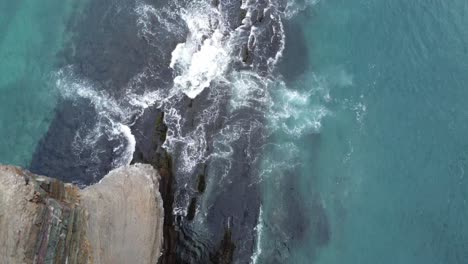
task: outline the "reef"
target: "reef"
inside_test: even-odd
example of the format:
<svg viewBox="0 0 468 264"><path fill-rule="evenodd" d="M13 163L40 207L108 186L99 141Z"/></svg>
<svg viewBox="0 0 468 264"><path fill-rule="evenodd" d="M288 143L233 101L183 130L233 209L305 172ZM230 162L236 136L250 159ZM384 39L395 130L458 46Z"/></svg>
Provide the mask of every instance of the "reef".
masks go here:
<svg viewBox="0 0 468 264"><path fill-rule="evenodd" d="M0 263L68 263L72 264L91 263L156 263L161 253L164 215L162 198L159 192L159 174L149 165L137 164L116 169L105 176L99 183L80 190L77 186L64 183L56 179L36 175L14 166L0 166Z"/></svg>

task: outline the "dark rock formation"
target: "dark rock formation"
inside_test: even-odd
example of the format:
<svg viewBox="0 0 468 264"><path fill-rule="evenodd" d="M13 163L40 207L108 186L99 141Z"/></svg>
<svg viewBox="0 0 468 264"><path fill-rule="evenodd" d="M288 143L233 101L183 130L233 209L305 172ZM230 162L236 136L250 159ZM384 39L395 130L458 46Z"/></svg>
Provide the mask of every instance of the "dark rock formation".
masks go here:
<svg viewBox="0 0 468 264"><path fill-rule="evenodd" d="M144 163L149 164L159 171L161 176L160 185L160 192L163 198L163 206L165 215L163 233L164 238L163 247L163 254L158 263L164 264L169 263L176 263L176 242L178 238L178 234L176 230L175 220L173 215L174 191L175 182L174 181L172 158L162 146L166 138L167 127L164 123L164 113L154 107L147 109L144 115L138 119L132 128L132 131L140 131L136 138L136 147L132 163Z"/></svg>
<svg viewBox="0 0 468 264"><path fill-rule="evenodd" d="M203 193L205 191L206 187L206 178L205 174L200 174L198 178L198 182L197 189L199 193Z"/></svg>
<svg viewBox="0 0 468 264"><path fill-rule="evenodd" d="M228 264L233 262L234 251L236 247L233 241L232 240L232 233L230 229L231 228L226 228L225 233L224 231L224 236L220 244L219 248L211 258L211 259L213 263L222 264Z"/></svg>
<svg viewBox="0 0 468 264"><path fill-rule="evenodd" d="M187 218L190 222L191 221L194 219L196 212L197 198L195 197L193 197L190 201L187 211Z"/></svg>

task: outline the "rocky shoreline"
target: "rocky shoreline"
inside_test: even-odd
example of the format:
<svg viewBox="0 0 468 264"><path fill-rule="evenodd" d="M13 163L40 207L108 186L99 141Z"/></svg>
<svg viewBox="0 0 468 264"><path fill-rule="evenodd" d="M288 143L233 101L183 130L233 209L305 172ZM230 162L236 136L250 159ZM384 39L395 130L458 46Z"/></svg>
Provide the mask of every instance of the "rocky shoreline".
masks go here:
<svg viewBox="0 0 468 264"><path fill-rule="evenodd" d="M14 166L0 166L0 263L156 263L161 253L163 238L163 229L164 215L162 198L159 192L159 175L150 165L137 164L113 170L98 183L81 190L76 186L64 183L58 180L33 174Z"/></svg>
<svg viewBox="0 0 468 264"><path fill-rule="evenodd" d="M72 38L60 57L62 62L59 66L65 71L63 79L58 80L68 88L83 88L86 96L74 95L60 99L56 109L56 115L43 139L38 144L29 169L35 173L51 175L65 182L74 182L84 186L96 183L112 168L116 167L116 161L123 155L114 151L124 149L127 142L97 124L122 124L130 128L135 141L135 149L132 163L151 164L161 175L160 191L165 212L163 254L158 263L249 263L254 252L260 206L259 171L257 160L266 134L262 126L265 122L263 113L254 107L245 107L233 110L230 103L233 95L229 92L235 85L227 79L228 82L215 82L194 99L184 96L172 98L169 107L159 103L174 87L173 80L179 74L171 68L172 53L179 44L186 42L190 30L180 11L168 1L103 1L90 1L78 23L70 25L69 31L74 33ZM242 24L248 12L240 1L212 1L212 6L226 25L225 39L235 35L239 43L229 55L235 57L227 67L239 74L252 71L259 76L265 76L269 63L280 49L279 21L271 18L271 10L266 12L268 3L260 1L251 8L249 23ZM162 98L155 104L136 110L127 96L131 93L138 98L160 90ZM187 151L192 152L194 156L203 156L191 170L184 171L184 164L191 158ZM251 38L253 24L263 32ZM189 150L183 138L196 143ZM189 6L191 1L177 1L182 6ZM101 104L110 104L110 108L100 109ZM182 140L169 140L177 134ZM180 124L175 124L175 117L179 118ZM172 147L163 148L165 142ZM213 33L206 32L205 39ZM218 153L229 153L229 157ZM157 13L151 13L153 6Z"/></svg>

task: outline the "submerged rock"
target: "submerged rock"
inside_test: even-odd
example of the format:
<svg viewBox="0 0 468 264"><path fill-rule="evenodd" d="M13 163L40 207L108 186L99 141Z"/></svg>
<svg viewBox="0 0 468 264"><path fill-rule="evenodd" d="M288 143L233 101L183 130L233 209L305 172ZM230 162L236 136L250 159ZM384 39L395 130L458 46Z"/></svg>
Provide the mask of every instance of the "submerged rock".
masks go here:
<svg viewBox="0 0 468 264"><path fill-rule="evenodd" d="M137 165L123 167L112 171L99 183L81 190L73 185L64 183L58 180L37 175L13 166L0 166L0 263L104 263L156 263L161 253L163 226L163 204L159 190L159 177L156 171L149 165L135 164Z"/></svg>

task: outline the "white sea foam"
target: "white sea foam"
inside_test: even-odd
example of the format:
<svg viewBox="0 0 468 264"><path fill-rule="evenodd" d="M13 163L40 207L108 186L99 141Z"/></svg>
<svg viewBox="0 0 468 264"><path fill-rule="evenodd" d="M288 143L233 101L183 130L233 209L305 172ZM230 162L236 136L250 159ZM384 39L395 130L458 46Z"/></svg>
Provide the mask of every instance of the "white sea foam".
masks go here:
<svg viewBox="0 0 468 264"><path fill-rule="evenodd" d="M280 82L275 95L275 104L273 104L271 112L271 127L273 131L280 130L293 138L298 138L303 135L309 133L316 133L320 131L322 119L330 113L325 106L319 103L314 103L317 94L314 92L318 91L313 87L308 90L302 91L288 89L285 84Z"/></svg>
<svg viewBox="0 0 468 264"><path fill-rule="evenodd" d="M177 75L174 80L175 86L186 94L189 98L194 98L205 89L209 87L212 81L224 78L224 74L231 60L229 40L229 36L223 22L218 10L211 7L209 3L195 1L187 12L182 12L182 19L186 22L189 32L185 42L178 44L172 53L172 57L170 67L175 70Z"/></svg>
<svg viewBox="0 0 468 264"><path fill-rule="evenodd" d="M132 160L134 151L135 151L136 141L135 136L133 135L129 126L120 123L116 125L116 130L114 133L120 136L120 135L124 137L126 144L124 145L122 144L117 147L117 149L114 149L114 152L118 152L117 151L121 153L118 158L114 161L113 166L115 168L126 165L130 164Z"/></svg>
<svg viewBox="0 0 468 264"><path fill-rule="evenodd" d="M309 7L315 5L321 1L319 0L288 0L286 6L285 10L284 15L287 19L290 19L294 17L299 13L305 10Z"/></svg>
<svg viewBox="0 0 468 264"><path fill-rule="evenodd" d="M240 139L243 132L242 127L235 125L228 125L222 128L220 132L213 142L213 146L214 150L210 157L213 159L219 159L223 161L225 165L224 171L222 173L218 178L218 184L221 185L229 172L232 166L232 160L231 158L234 152L233 143Z"/></svg>
<svg viewBox="0 0 468 264"><path fill-rule="evenodd" d="M280 47L277 52L273 58L269 58L268 62L269 70L273 71L275 67L281 58L282 58L284 50L286 46L286 38L284 34L284 27L280 17L278 17L279 22L277 27L273 27L273 30L276 38L280 39Z"/></svg>
<svg viewBox="0 0 468 264"><path fill-rule="evenodd" d="M153 25L152 20L154 18L158 18L158 11L152 6L141 2L136 5L135 11L138 15L137 24L139 27L139 32L140 36L155 36L155 32L156 31L152 30Z"/></svg>
<svg viewBox="0 0 468 264"><path fill-rule="evenodd" d="M232 75L232 94L230 102L231 111L233 111L244 108L252 108L262 112L266 111L272 99L267 89L268 84L270 80L260 77L257 73L250 71L243 71L239 72L234 72Z"/></svg>
<svg viewBox="0 0 468 264"><path fill-rule="evenodd" d="M263 210L261 206L260 207L259 212L258 223L255 229L257 235L256 240L255 251L253 255L251 256L252 264L256 264L258 261L259 256L262 254L262 249L261 245L263 234Z"/></svg>
<svg viewBox="0 0 468 264"><path fill-rule="evenodd" d="M268 150L270 155L266 155L262 163L262 170L260 176L260 180L262 181L266 178L270 178L277 173L281 171L286 171L290 169L293 169L300 165L298 158L300 155L300 150L298 146L294 143L289 141L285 141L280 143L274 144L268 146ZM275 158L277 157L281 157L281 159Z"/></svg>
<svg viewBox="0 0 468 264"><path fill-rule="evenodd" d="M357 123L361 126L361 130L364 124L364 120L367 113L367 107L364 103L360 102L359 102L353 106L352 109L355 113Z"/></svg>
<svg viewBox="0 0 468 264"><path fill-rule="evenodd" d="M204 90L204 89L209 87L212 81L218 78L222 78L229 63L229 55L223 48L222 40L223 36L219 30L216 30L210 39L206 39L198 46L188 42L179 44L173 52L172 55L171 67L181 74L174 79L175 85L183 91L189 98L194 98Z"/></svg>
<svg viewBox="0 0 468 264"><path fill-rule="evenodd" d="M62 69L57 72L55 78L57 88L63 97L70 100L87 99L97 113L96 122L95 126L91 127L80 127L76 133L72 145L73 152L78 155L86 149L91 149L91 159L99 163L98 154L100 150L94 149L97 142L104 136L109 140L115 140L121 143L113 149L115 159L112 166L114 168L130 164L135 149L136 141L134 136L131 132L130 127L137 116L141 115L144 109L151 105L157 97L152 93L141 96L131 93L120 100L115 99L105 91L98 91L97 86L90 81L75 75L73 67L69 66Z"/></svg>
<svg viewBox="0 0 468 264"><path fill-rule="evenodd" d="M138 33L140 37L144 37L148 40L150 45L158 38L165 38L167 33L169 32L173 35L181 36L184 32L183 29L177 22L177 12L173 11L174 10L181 9L182 7L178 5L178 1L171 2L170 6L166 6L161 8L156 9L151 5L147 4L142 1L137 1L134 11L137 15L137 24L139 32ZM152 45L158 48L157 45Z"/></svg>

